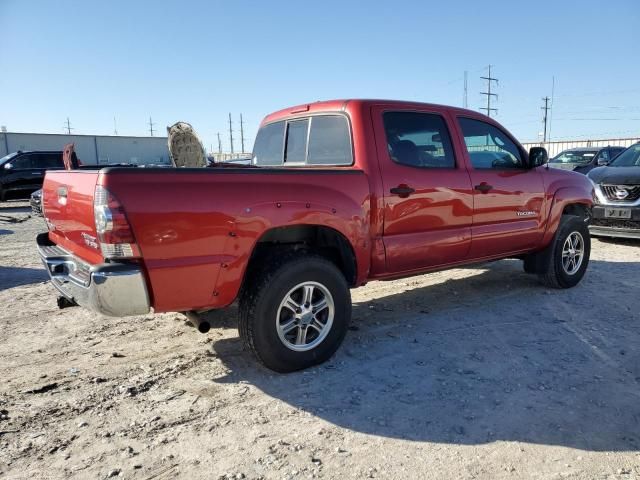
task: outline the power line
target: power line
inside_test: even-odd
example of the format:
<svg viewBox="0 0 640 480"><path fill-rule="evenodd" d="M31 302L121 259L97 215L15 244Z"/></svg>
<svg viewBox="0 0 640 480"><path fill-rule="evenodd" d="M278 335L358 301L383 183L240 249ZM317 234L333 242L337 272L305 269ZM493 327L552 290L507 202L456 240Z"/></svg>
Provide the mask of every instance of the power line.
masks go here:
<svg viewBox="0 0 640 480"><path fill-rule="evenodd" d="M65 127L67 130L67 134L70 135L71 135L71 130L75 129L73 127L72 129L70 122L69 117L67 117Z"/></svg>
<svg viewBox="0 0 640 480"><path fill-rule="evenodd" d="M550 98L547 96L542 99L544 102L544 106L540 108L544 111L543 117L544 129L543 138L543 142L545 142L546 144L547 138L547 133L548 113L550 109L549 104L549 102Z"/></svg>
<svg viewBox="0 0 640 480"><path fill-rule="evenodd" d="M150 136L153 137L154 135L154 131L153 126L155 125L152 121L151 115L149 118L149 126Z"/></svg>
<svg viewBox="0 0 640 480"><path fill-rule="evenodd" d="M488 65L488 77L481 76L480 78L487 81L487 92L480 92L481 95L486 95L487 101L486 107L480 107L480 110L485 110L487 116L491 116L492 111L497 113L497 109L491 107L491 98L495 97L497 101L497 94L491 92L491 87L492 83L491 82L495 81L497 86L499 79L491 77L491 65Z"/></svg>
<svg viewBox="0 0 640 480"><path fill-rule="evenodd" d="M229 128L230 148L230 153L232 154L234 153L233 138L232 122L231 113L229 113Z"/></svg>

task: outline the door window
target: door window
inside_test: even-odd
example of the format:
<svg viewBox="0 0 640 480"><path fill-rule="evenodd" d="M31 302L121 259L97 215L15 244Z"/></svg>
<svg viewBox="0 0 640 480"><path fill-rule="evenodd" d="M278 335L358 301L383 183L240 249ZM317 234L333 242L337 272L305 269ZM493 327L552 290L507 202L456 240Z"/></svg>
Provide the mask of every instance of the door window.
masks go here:
<svg viewBox="0 0 640 480"><path fill-rule="evenodd" d="M29 169L33 168L33 160L32 155L26 154L28 155L22 155L11 161L14 170L25 169Z"/></svg>
<svg viewBox="0 0 640 480"><path fill-rule="evenodd" d="M414 112L387 112L382 115L387 139L387 145L390 156L393 161L400 164L414 167L431 168L455 168L455 159L449 134L444 120L440 115Z"/></svg>
<svg viewBox="0 0 640 480"><path fill-rule="evenodd" d="M466 118L459 118L459 122L464 138L466 146L473 168L478 169L500 169L523 168L524 164L519 148L516 145L506 134L491 124L482 121Z"/></svg>

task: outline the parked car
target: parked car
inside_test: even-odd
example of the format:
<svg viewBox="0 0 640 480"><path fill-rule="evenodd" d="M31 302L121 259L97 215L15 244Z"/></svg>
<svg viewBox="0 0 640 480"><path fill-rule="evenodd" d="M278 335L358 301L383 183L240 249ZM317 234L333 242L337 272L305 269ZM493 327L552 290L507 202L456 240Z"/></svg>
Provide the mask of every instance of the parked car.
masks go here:
<svg viewBox="0 0 640 480"><path fill-rule="evenodd" d="M640 142L633 145L620 154L608 165L594 169L589 172L588 177L594 184L596 201L593 210L593 218L589 229L593 235L640 239Z"/></svg>
<svg viewBox="0 0 640 480"><path fill-rule="evenodd" d="M266 116L257 134L251 166L159 169L106 168L99 170L48 172L44 184L43 203L49 231L36 237L40 254L54 285L63 297L105 315L121 316L171 311L184 312L201 332L209 329L203 311L225 308L238 301L240 335L248 349L269 368L285 373L326 361L342 343L351 315L350 289L374 280L394 279L466 264L516 257L524 260L525 272L538 274L545 284L557 288L574 287L584 275L590 256L589 216L594 188L585 176L546 167L547 152L538 146L527 152L498 122L476 112L448 106L394 101L342 100L312 103L283 110Z"/></svg>
<svg viewBox="0 0 640 480"><path fill-rule="evenodd" d="M549 166L574 171L585 174L595 167L605 165L618 154L625 150L625 147L613 146L605 147L584 147L565 150L549 161Z"/></svg>
<svg viewBox="0 0 640 480"><path fill-rule="evenodd" d="M38 189L30 195L30 204L32 211L33 215L38 216L43 216L42 209L42 189Z"/></svg>
<svg viewBox="0 0 640 480"><path fill-rule="evenodd" d="M36 190L41 189L46 170L64 169L61 151L18 151L0 158L0 202L12 197L17 198L22 197L26 197Z"/></svg>

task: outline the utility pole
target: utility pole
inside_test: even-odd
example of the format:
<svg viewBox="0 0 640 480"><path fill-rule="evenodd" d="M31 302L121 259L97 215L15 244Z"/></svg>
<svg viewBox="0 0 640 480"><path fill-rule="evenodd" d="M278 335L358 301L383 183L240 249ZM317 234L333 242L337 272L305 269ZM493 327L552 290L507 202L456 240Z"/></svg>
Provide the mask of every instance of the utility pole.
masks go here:
<svg viewBox="0 0 640 480"><path fill-rule="evenodd" d="M71 135L71 130L73 130L70 123L69 117L67 117L66 122L65 128L67 129L67 134L70 135Z"/></svg>
<svg viewBox="0 0 640 480"><path fill-rule="evenodd" d="M241 140L241 144L242 152L240 153L244 153L245 151L244 137L243 124L243 118L241 113L240 115L240 124Z"/></svg>
<svg viewBox="0 0 640 480"><path fill-rule="evenodd" d="M549 102L550 98L547 96L541 99L544 101L544 106L540 108L544 111L543 118L544 127L543 134L543 143L546 143L547 139L547 130L548 112L550 108L549 106Z"/></svg>
<svg viewBox="0 0 640 480"><path fill-rule="evenodd" d="M221 154L222 154L222 148L220 134L218 131L217 135L218 145L218 153Z"/></svg>
<svg viewBox="0 0 640 480"><path fill-rule="evenodd" d="M468 85L468 71L464 70L464 89L463 102L463 106L464 108L468 108L468 99L467 95Z"/></svg>
<svg viewBox="0 0 640 480"><path fill-rule="evenodd" d="M118 134L116 122L116 119L114 115L113 119L114 125L114 135L117 136Z"/></svg>
<svg viewBox="0 0 640 480"><path fill-rule="evenodd" d="M229 113L229 128L230 148L230 153L233 154L234 152L233 141L233 137L232 122L231 113Z"/></svg>
<svg viewBox="0 0 640 480"><path fill-rule="evenodd" d="M154 128L153 130L154 123L152 121L151 115L149 118L149 124L150 136L153 137L154 135Z"/></svg>
<svg viewBox="0 0 640 480"><path fill-rule="evenodd" d="M491 112L497 112L497 109L491 107L491 101L492 97L496 97L497 100L497 94L491 92L491 87L492 83L491 82L495 81L497 86L498 80L499 79L491 77L491 65L488 66L488 77L481 76L483 77L479 77L487 81L487 92L479 92L483 95L486 95L487 99L487 107L481 107L480 110L485 110L487 116L491 117Z"/></svg>

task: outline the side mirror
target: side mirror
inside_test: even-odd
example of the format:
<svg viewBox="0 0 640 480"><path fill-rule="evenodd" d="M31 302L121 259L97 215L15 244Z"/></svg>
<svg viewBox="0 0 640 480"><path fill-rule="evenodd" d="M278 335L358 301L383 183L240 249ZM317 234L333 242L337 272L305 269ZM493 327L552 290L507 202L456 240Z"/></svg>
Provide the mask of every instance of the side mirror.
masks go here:
<svg viewBox="0 0 640 480"><path fill-rule="evenodd" d="M600 166L605 166L609 164L609 160L608 160L604 158L599 158L597 161L597 165Z"/></svg>
<svg viewBox="0 0 640 480"><path fill-rule="evenodd" d="M4 165L4 169L7 170L11 170L13 168L13 164L11 163L7 163Z"/></svg>
<svg viewBox="0 0 640 480"><path fill-rule="evenodd" d="M532 147L529 152L529 168L535 168L541 166L547 163L549 159L548 154L545 148L541 147Z"/></svg>

